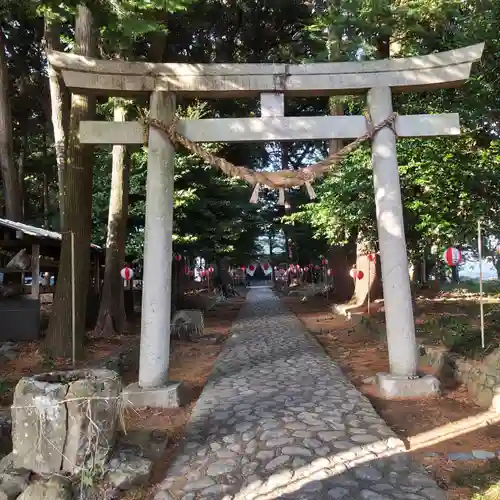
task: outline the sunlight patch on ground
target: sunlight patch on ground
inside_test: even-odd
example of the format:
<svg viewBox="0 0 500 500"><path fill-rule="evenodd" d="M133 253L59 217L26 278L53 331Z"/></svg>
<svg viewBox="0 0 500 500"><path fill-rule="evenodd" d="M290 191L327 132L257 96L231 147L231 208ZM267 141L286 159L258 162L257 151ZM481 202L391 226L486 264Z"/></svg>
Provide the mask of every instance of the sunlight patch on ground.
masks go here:
<svg viewBox="0 0 500 500"><path fill-rule="evenodd" d="M487 411L477 415L449 423L435 428L429 431L412 436L408 438L409 444L412 451L434 445L438 443L452 439L459 436L500 422L500 414L494 411Z"/></svg>

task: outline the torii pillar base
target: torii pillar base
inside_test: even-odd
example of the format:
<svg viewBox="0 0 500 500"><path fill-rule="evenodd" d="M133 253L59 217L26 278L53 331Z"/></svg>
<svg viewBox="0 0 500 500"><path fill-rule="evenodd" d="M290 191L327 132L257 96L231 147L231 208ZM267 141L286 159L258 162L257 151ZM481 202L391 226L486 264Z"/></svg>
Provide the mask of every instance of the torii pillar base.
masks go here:
<svg viewBox="0 0 500 500"><path fill-rule="evenodd" d="M142 388L137 383L133 383L127 386L122 392L122 401L125 406L137 408L145 408L145 407L166 409L171 408L176 408L184 406L189 403L190 396L186 387L182 382L170 381L163 386L150 388Z"/></svg>
<svg viewBox="0 0 500 500"><path fill-rule="evenodd" d="M436 396L440 394L440 383L438 379L431 375L417 376L410 378L406 376L400 376L383 373L377 373L376 381L380 397L387 399L412 398L418 398L423 397Z"/></svg>

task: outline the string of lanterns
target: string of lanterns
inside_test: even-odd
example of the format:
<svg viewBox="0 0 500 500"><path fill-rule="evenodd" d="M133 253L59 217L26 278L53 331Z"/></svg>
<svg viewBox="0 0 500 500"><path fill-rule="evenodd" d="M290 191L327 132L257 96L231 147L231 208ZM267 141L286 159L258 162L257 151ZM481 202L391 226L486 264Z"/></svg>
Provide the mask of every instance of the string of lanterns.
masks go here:
<svg viewBox="0 0 500 500"><path fill-rule="evenodd" d="M292 263L287 265L274 266L274 269L268 262L257 264L243 265L239 266L240 270L250 276L253 276L260 265L265 275L270 275L273 271L284 273L288 272L296 275L317 272L324 270L326 275L330 277L334 276L334 271L328 267L328 259L320 255L320 264L315 264L311 263L304 266ZM453 267L457 266L464 261L461 250L455 247L449 247L444 252L442 256L444 261L448 266ZM207 268L198 268L198 276L210 278L216 270L211 266ZM355 280L360 280L364 279L365 275L363 271L353 267L348 274ZM192 268L186 263L184 267L184 275L191 277L195 276L195 268ZM376 261L376 253L370 253L366 255L370 262ZM179 254L174 254L174 260L179 263L185 258Z"/></svg>

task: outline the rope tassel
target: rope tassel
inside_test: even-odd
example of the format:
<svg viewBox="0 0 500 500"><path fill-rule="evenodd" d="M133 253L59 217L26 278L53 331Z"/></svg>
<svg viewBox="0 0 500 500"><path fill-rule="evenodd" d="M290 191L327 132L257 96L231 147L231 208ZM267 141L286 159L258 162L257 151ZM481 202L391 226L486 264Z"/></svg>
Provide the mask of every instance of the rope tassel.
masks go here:
<svg viewBox="0 0 500 500"><path fill-rule="evenodd" d="M250 199L250 203L255 204L259 203L258 202L260 186L260 183L257 183L255 186Z"/></svg>
<svg viewBox="0 0 500 500"><path fill-rule="evenodd" d="M280 188L279 190L279 194L278 203L280 206L284 206L285 204L285 192L283 188Z"/></svg>
<svg viewBox="0 0 500 500"><path fill-rule="evenodd" d="M310 182L305 182L305 186L309 196L311 200L317 199L316 198L316 194Z"/></svg>

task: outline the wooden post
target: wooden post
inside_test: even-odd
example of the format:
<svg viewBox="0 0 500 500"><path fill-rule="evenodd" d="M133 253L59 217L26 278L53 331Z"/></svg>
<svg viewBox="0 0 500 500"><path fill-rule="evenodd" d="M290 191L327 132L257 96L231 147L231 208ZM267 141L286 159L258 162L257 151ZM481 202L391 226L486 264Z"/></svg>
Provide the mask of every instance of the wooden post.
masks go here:
<svg viewBox="0 0 500 500"><path fill-rule="evenodd" d="M170 344L172 251L173 199L174 167L174 148L162 132L150 126L146 194L146 215L144 249L143 293L139 377L139 386L145 388L159 387L167 383ZM151 95L150 108L150 116L169 124L173 121L175 113L175 94L155 90Z"/></svg>
<svg viewBox="0 0 500 500"><path fill-rule="evenodd" d="M96 286L96 290L99 295L100 293L101 286L100 267L100 260L99 255L97 255L96 260L96 270L95 274Z"/></svg>
<svg viewBox="0 0 500 500"><path fill-rule="evenodd" d="M31 297L35 299L39 299L40 293L40 244L33 244L32 247L31 270L32 274Z"/></svg>
<svg viewBox="0 0 500 500"><path fill-rule="evenodd" d="M480 317L481 339L481 343L483 350L485 347L485 341L484 318L484 306L483 283L483 272L482 261L483 257L482 252L482 233L481 222L479 219L478 224L478 247L479 271L480 293L479 302L480 300Z"/></svg>
<svg viewBox="0 0 500 500"><path fill-rule="evenodd" d="M369 260L368 265L368 278L367 276L368 282L368 293L367 295L368 305L367 304L368 312L367 310L369 317L371 313L371 268L372 262L373 261Z"/></svg>
<svg viewBox="0 0 500 500"><path fill-rule="evenodd" d="M75 269L75 234L72 230L70 234L71 240L71 283L72 323L72 363L74 368L76 365L76 292Z"/></svg>

